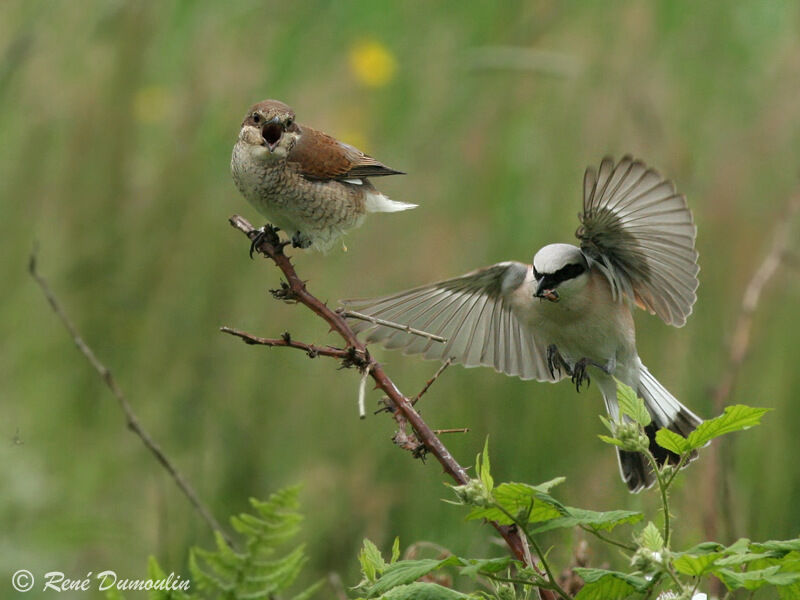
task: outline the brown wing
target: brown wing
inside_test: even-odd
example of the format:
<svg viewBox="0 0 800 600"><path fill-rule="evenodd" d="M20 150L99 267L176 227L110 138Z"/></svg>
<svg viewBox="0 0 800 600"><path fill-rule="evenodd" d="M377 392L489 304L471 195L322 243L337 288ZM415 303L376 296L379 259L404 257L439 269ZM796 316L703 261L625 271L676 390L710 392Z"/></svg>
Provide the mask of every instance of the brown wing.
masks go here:
<svg viewBox="0 0 800 600"><path fill-rule="evenodd" d="M340 180L364 177L384 176L405 173L390 168L352 146L339 141L328 135L306 126L298 126L301 136L288 156L288 160L298 165L301 173L307 178L318 179L336 179Z"/></svg>

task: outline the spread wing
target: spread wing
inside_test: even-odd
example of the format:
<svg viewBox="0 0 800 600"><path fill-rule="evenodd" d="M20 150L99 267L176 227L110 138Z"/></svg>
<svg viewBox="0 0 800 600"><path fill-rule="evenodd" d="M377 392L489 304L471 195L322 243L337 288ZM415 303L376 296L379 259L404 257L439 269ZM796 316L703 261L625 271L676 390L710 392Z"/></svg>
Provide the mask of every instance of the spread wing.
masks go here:
<svg viewBox="0 0 800 600"><path fill-rule="evenodd" d="M553 381L546 364L546 350L511 310L515 299L523 303L531 267L517 262L503 262L462 276L376 299L343 301L345 308L447 338L444 343L395 329L363 321L349 321L355 332L366 332L366 342L378 342L388 348L402 348L406 354L421 354L425 359L452 360L468 367L490 366L500 372L526 379Z"/></svg>
<svg viewBox="0 0 800 600"><path fill-rule="evenodd" d="M583 251L592 258L607 277L615 294L625 294L640 307L658 315L667 324L682 326L691 312L696 296L698 267L695 246L696 229L684 196L676 193L674 185L641 161L625 156L615 166L611 158L604 158L597 172L590 167L585 173L582 224L576 233Z"/></svg>
<svg viewBox="0 0 800 600"><path fill-rule="evenodd" d="M392 169L350 145L339 141L328 135L306 126L298 126L300 131L299 139L287 157L289 161L297 164L300 171L305 177L313 179L335 179L340 180L364 177L384 176L404 173Z"/></svg>

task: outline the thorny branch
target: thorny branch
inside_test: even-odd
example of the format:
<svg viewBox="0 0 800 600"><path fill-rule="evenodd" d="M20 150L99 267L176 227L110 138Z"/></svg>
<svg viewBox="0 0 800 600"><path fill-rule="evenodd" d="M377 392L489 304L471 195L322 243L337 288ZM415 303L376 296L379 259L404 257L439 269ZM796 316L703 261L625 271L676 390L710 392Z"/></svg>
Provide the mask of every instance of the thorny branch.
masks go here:
<svg viewBox="0 0 800 600"><path fill-rule="evenodd" d="M308 291L304 281L298 276L290 259L283 250L285 244L281 243L276 232L268 228L262 234L240 215L234 215L228 220L232 226L245 234L254 244L255 250L272 260L282 272L286 280L273 295L278 298L302 304L321 318L343 339L347 349L340 350L327 347L328 354L340 359L339 351L348 353L359 360L351 363L372 378L378 388L385 394L387 405L398 426L394 441L420 458L427 453L431 453L458 485L464 485L470 480L467 474L413 407L410 399L402 394L377 361L371 357L365 345L357 337L342 314L331 309ZM515 556L521 561L525 561L527 547L516 528L492 522ZM286 346L306 350L314 347L292 341L264 340L268 346ZM259 338L224 327L224 332L236 335L249 343L261 343ZM554 600L555 596L550 590L540 589L541 597L546 600ZM409 425L414 433L408 433Z"/></svg>
<svg viewBox="0 0 800 600"><path fill-rule="evenodd" d="M64 325L76 346L96 371L117 400L124 415L128 429L138 436L144 445L156 458L201 516L213 530L221 534L229 546L233 547L232 540L200 499L192 487L147 431L143 428L122 390L116 382L111 372L97 357L93 351L80 335L75 326L66 314L57 298L50 288L46 280L37 270L37 256L35 248L29 259L29 273L39 286L52 309Z"/></svg>
<svg viewBox="0 0 800 600"><path fill-rule="evenodd" d="M352 318L369 322L378 325L402 331L442 343L448 342L446 338L404 325L355 311L350 310L338 309L336 312L346 318Z"/></svg>
<svg viewBox="0 0 800 600"><path fill-rule="evenodd" d="M424 386L421 390L411 401L412 406L415 405L430 388L432 385L443 373L450 365L452 363L452 359L448 358L440 367L434 375Z"/></svg>

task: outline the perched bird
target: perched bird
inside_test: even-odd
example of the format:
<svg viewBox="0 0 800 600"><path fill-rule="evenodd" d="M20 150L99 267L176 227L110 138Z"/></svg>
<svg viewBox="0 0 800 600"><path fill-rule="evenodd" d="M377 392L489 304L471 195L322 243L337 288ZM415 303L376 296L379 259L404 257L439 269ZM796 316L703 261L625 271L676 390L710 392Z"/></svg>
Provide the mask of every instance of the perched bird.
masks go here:
<svg viewBox="0 0 800 600"><path fill-rule="evenodd" d="M326 134L296 122L294 110L278 100L266 100L252 106L245 116L232 154L231 167L233 179L243 196L274 225L288 233L294 246L327 251L344 232L360 225L368 212L393 212L411 209L416 205L391 200L376 190L368 178L404 173L388 167L352 146L339 141Z"/></svg>
<svg viewBox="0 0 800 600"><path fill-rule="evenodd" d="M619 419L615 377L633 388L642 397L653 421L647 428L651 449L660 463L677 463L679 458L654 444L656 429L666 428L686 436L703 421L676 399L653 377L637 355L632 309L634 305L659 316L668 325L683 326L696 299L698 264L694 245L696 230L684 196L677 194L673 184L640 161L626 156L615 165L611 158L602 159L598 172L589 167L584 175L582 223L576 233L581 247L561 243L544 246L534 255L533 264L503 262L451 279L377 299L344 301L346 308L444 337L444 344L403 331L362 321L353 326L358 331L368 330L366 340L430 359L451 359L468 367L485 365L512 376L554 382L570 375L579 392L582 383L596 382L603 396L608 413L615 422ZM622 478L633 493L652 485L656 477L642 454L617 450Z"/></svg>

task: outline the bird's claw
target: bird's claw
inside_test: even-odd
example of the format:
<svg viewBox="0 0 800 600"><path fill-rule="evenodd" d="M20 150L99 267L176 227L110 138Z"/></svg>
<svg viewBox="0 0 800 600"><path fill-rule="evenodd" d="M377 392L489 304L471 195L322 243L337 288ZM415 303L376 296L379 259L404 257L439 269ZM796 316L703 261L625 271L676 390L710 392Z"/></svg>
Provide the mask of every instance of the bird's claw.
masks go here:
<svg viewBox="0 0 800 600"><path fill-rule="evenodd" d="M560 376L562 368L568 375L572 376L572 370L563 358L555 344L551 344L547 348L546 358L547 362L547 366L551 376L551 378L556 379L556 372Z"/></svg>
<svg viewBox="0 0 800 600"><path fill-rule="evenodd" d="M257 234L252 238L249 253L250 258L253 259L253 254L264 241L268 241L274 245L280 244L277 233L280 229L268 223L257 230Z"/></svg>
<svg viewBox="0 0 800 600"><path fill-rule="evenodd" d="M588 372L588 367L590 363L587 358L582 358L575 363L571 377L572 384L575 384L577 392L580 392L581 385L585 382L588 389L591 382Z"/></svg>

